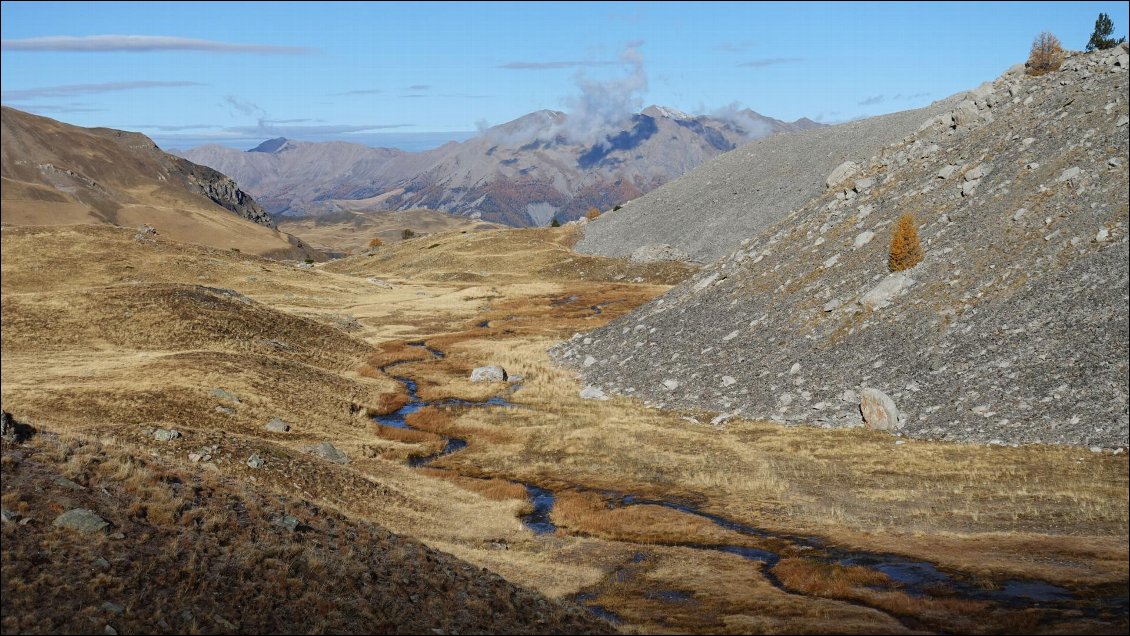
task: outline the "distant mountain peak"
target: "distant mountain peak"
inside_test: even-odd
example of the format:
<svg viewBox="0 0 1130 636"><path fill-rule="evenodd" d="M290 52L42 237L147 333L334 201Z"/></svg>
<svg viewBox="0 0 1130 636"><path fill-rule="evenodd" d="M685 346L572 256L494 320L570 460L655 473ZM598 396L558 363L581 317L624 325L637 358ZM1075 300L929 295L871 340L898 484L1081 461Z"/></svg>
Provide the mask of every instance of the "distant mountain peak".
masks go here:
<svg viewBox="0 0 1130 636"><path fill-rule="evenodd" d="M656 105L651 105L644 109L640 114L656 118L664 118L676 120L686 120L693 119L694 117L680 110L673 108Z"/></svg>
<svg viewBox="0 0 1130 636"><path fill-rule="evenodd" d="M254 148L247 151L248 152L275 153L294 145L286 137L279 137L264 141Z"/></svg>

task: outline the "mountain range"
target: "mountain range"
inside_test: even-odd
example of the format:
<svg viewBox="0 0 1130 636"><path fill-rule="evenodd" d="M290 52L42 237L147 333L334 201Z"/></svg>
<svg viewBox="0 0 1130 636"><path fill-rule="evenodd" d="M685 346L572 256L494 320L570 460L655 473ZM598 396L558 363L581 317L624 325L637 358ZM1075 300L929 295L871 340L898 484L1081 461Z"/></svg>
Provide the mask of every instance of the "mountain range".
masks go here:
<svg viewBox="0 0 1130 636"><path fill-rule="evenodd" d="M579 133L567 114L544 109L491 128L463 143L450 142L435 149L417 153L340 142L310 143L281 138L269 140L246 152L213 144L182 152L183 157L230 175L275 216L315 216L347 209L396 210L427 208L514 226L546 225L555 217L561 222L577 218L591 208L609 209L685 174L702 163L753 138L822 126L805 118L790 123L766 117L747 109L722 118L690 115L670 108L651 105L616 129L593 135L590 130Z"/></svg>

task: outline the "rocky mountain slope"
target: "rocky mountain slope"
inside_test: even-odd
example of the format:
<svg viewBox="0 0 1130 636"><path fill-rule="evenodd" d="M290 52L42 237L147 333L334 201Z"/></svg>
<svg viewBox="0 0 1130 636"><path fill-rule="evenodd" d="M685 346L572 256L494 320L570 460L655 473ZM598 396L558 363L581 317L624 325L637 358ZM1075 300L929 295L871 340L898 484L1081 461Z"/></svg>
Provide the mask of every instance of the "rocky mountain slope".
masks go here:
<svg viewBox="0 0 1130 636"><path fill-rule="evenodd" d="M598 331L575 337L554 352L601 389L640 397L657 406L697 409L747 417L834 427L862 426L861 407L879 406L869 423L915 437L1002 443L1040 442L1123 448L1128 442L1128 163L1127 47L1069 57L1059 71L1031 78L1018 66L935 116L923 117L913 134L880 150L872 160L830 170L824 191L669 293ZM887 266L892 225L904 213L914 214L926 259L912 269L892 275ZM696 174L631 205L641 207L667 192L672 198L689 183L699 189L702 177ZM714 183L738 182L747 175L714 167ZM717 187L716 197L732 196L732 189Z"/></svg>
<svg viewBox="0 0 1130 636"><path fill-rule="evenodd" d="M162 152L150 139L140 134L105 128L84 129L3 106L0 124L3 132L0 171L3 181L3 223L25 225L64 225L80 223L106 223L130 227L147 223L174 240L242 250L258 254L296 258L321 257L318 253L296 239L277 231L269 215L229 177L211 168Z"/></svg>
<svg viewBox="0 0 1130 636"><path fill-rule="evenodd" d="M626 127L595 140L576 139L569 131L569 118L562 112L542 110L489 129L473 139L418 153L340 143L307 143L281 139L271 140L248 152L210 145L186 151L183 156L231 175L274 214L303 216L330 213L364 204L374 210L434 209L511 225L547 225L554 216L563 221L577 218L591 207L606 209L650 190L753 137L820 126L806 119L786 123L745 110L729 120L691 116L669 108L651 106L624 123Z"/></svg>
<svg viewBox="0 0 1130 636"><path fill-rule="evenodd" d="M612 214L605 214L589 227L575 248L582 253L607 256L627 256L645 246L672 245L681 259L707 263L735 249L743 238L752 236L824 190L827 174L846 160L866 160L885 146L898 141L912 132L928 117L951 110L965 97L958 95L923 108L843 124L806 130L799 134L777 135L757 139L705 163L677 181L626 203Z"/></svg>

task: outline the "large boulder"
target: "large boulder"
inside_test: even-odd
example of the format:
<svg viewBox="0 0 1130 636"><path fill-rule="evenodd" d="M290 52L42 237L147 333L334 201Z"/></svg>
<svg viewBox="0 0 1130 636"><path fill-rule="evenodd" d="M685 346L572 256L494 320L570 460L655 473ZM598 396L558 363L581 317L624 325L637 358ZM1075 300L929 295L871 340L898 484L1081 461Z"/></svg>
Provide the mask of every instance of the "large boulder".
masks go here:
<svg viewBox="0 0 1130 636"><path fill-rule="evenodd" d="M878 389L868 388L862 391L860 395L860 409L864 422L865 427L871 430L877 430L893 432L900 428L899 413L894 401L887 395Z"/></svg>
<svg viewBox="0 0 1130 636"><path fill-rule="evenodd" d="M845 161L835 168L829 175L826 180L826 188L832 188L842 183L856 174L862 168L859 164L853 161Z"/></svg>
<svg viewBox="0 0 1130 636"><path fill-rule="evenodd" d="M889 306L895 297L899 296L915 284L914 280L902 273L896 273L888 276L863 296L858 302L865 308L872 311Z"/></svg>
<svg viewBox="0 0 1130 636"><path fill-rule="evenodd" d="M472 371L470 378L471 382L501 382L508 380L508 375L503 367L496 365L490 365L476 368Z"/></svg>
<svg viewBox="0 0 1130 636"><path fill-rule="evenodd" d="M57 527L73 530L86 534L104 531L110 524L91 510L82 508L77 508L68 511L60 515L54 520L53 525Z"/></svg>
<svg viewBox="0 0 1130 636"><path fill-rule="evenodd" d="M305 450L310 453L337 464L348 464L349 460L347 456L335 447L329 441L325 441L316 446L308 447Z"/></svg>

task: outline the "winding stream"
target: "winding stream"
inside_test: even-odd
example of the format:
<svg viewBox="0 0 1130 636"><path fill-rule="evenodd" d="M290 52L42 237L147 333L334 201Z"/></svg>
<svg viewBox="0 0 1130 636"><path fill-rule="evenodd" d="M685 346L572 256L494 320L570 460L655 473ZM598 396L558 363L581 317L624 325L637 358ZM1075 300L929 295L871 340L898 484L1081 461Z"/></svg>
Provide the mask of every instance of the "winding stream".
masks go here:
<svg viewBox="0 0 1130 636"><path fill-rule="evenodd" d="M861 566L883 573L892 581L892 585L872 588L879 590L897 590L915 597L937 597L939 590L944 590L944 597L989 602L1011 609L1039 607L1081 611L1086 616L1107 619L1130 614L1130 600L1123 596L1094 599L1079 598L1066 589L1043 581L1020 579L1003 581L998 589L985 589L966 577L952 575L927 562L893 554L844 549L831 545L821 539L772 532L710 513L681 502L606 491L601 494L611 508L643 505L663 507L706 520L723 529L747 536L776 541L805 551L802 558L848 567ZM426 401L418 396L416 382L405 376L392 376L405 386L410 401L393 413L372 418L382 425L418 431L407 423L405 417L426 407L516 407L500 395L481 402L454 399ZM802 594L784 586L772 570L783 558L781 553L742 545L679 544L680 547L726 552L763 564L762 572L772 585L790 594ZM536 535L554 533L558 527L550 520L555 500L553 492L528 483L512 482L523 485L534 510L520 518L524 525ZM409 458L409 466L419 467L466 448L467 440L444 436L444 449L427 456ZM620 622L619 616L593 603L600 594L584 590L572 598L597 615L613 622ZM686 602L683 593L653 590L647 596L666 602ZM429 347L423 342L413 342L408 345L424 348L436 359L445 357L443 352ZM622 582L627 575L619 570L609 576L605 583ZM418 361L401 361L380 368L386 373L395 366ZM636 563L648 558L642 553L636 553ZM843 601L873 607L864 603L839 599Z"/></svg>

